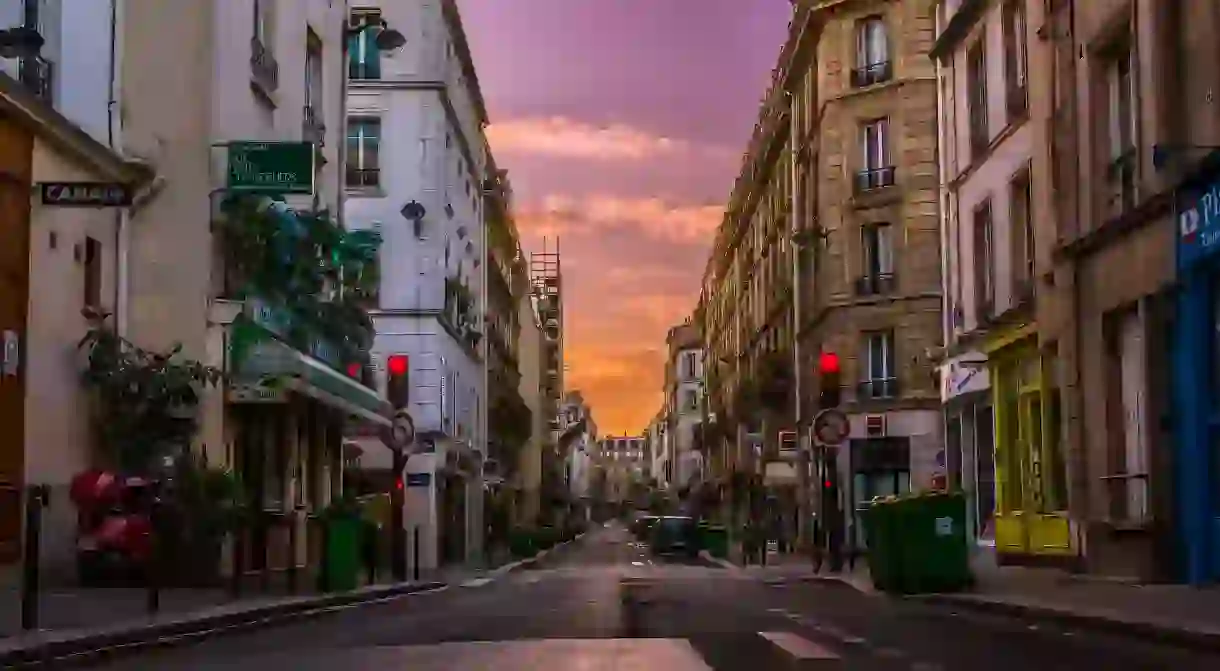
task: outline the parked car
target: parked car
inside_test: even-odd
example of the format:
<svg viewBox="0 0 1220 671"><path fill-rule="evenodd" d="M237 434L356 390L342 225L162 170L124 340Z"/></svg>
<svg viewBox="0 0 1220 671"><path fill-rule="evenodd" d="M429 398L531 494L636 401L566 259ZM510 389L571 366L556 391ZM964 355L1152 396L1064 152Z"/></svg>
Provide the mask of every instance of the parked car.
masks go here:
<svg viewBox="0 0 1220 671"><path fill-rule="evenodd" d="M691 558L697 557L699 550L697 525L692 517L686 516L665 516L658 519L651 531L650 542L652 554L659 556L683 556Z"/></svg>

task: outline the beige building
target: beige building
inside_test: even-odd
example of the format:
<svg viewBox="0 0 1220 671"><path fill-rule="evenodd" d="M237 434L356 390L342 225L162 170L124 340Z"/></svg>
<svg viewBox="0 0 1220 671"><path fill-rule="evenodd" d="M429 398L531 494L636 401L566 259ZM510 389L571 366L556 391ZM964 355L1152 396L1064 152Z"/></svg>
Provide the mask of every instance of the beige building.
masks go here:
<svg viewBox="0 0 1220 671"><path fill-rule="evenodd" d="M837 353L842 361L843 407L852 421L848 449L841 450L837 466L847 500L846 521L853 526L857 504L876 496L930 485L940 468L941 416L928 351L940 343L940 286L935 67L928 59L934 18L932 1L855 0L798 3L738 181L715 243L704 286L705 335L711 360L728 362L710 369L713 410L740 425L750 423L748 407L733 408L752 383L765 399L764 454L773 454L777 430L794 427L798 397L802 422L809 422L817 411L816 368L820 351ZM798 343L800 378L792 375ZM747 454L738 444L738 462Z"/></svg>
<svg viewBox="0 0 1220 671"><path fill-rule="evenodd" d="M545 400L543 394L543 329L531 294L523 295L518 304L518 321L520 328L518 347L519 392L530 412L531 424L530 439L518 453L517 476L516 480L518 492L514 524L528 527L537 521L540 510L540 496L542 481L543 451L553 444L553 440L549 417L545 414Z"/></svg>
<svg viewBox="0 0 1220 671"><path fill-rule="evenodd" d="M3 362L0 366L0 412L6 428L0 444L0 570L20 560L24 485L50 484L54 504L48 512L50 533L43 537L47 554L61 556L70 550L74 513L67 501L67 476L89 467L89 454L80 447L91 443L87 400L80 390L76 346L89 326L81 311L88 306L100 311L113 311L116 297L114 253L115 217L111 210L43 204L39 183L72 181L122 183L135 192L144 192L153 175L145 164L129 161L85 133L27 87L0 72L0 219L5 226L0 254L0 331L3 335Z"/></svg>

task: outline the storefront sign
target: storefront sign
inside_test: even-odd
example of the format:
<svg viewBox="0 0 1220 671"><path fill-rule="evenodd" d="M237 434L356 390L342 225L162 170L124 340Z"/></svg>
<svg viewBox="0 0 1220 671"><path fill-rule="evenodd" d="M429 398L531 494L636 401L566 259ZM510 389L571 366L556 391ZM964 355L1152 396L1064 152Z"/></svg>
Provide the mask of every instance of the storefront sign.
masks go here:
<svg viewBox="0 0 1220 671"><path fill-rule="evenodd" d="M979 354L967 354L947 362L940 367L941 389L942 402L946 402L963 395L987 391L990 386L985 357Z"/></svg>
<svg viewBox="0 0 1220 671"><path fill-rule="evenodd" d="M71 207L129 207L133 200L133 192L130 186L120 183L84 182L45 182L39 184L42 204L50 206Z"/></svg>
<svg viewBox="0 0 1220 671"><path fill-rule="evenodd" d="M1216 179L1200 187L1194 188L1183 188L1177 195L1177 265L1179 270L1185 270L1202 260L1209 257L1220 248L1220 179Z"/></svg>
<svg viewBox="0 0 1220 671"><path fill-rule="evenodd" d="M298 142L235 142L228 145L228 190L247 193L278 194L301 193L311 195L314 191L315 163L316 151L312 143Z"/></svg>

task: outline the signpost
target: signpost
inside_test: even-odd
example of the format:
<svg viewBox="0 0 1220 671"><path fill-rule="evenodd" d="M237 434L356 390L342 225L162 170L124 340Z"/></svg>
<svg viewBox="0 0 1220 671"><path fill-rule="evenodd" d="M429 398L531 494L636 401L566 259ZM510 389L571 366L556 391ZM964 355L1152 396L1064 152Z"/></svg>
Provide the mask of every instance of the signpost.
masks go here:
<svg viewBox="0 0 1220 671"><path fill-rule="evenodd" d="M816 416L813 423L814 434L821 445L828 446L836 446L841 444L850 433L850 423L848 418L842 411L835 408L828 408L820 411Z"/></svg>
<svg viewBox="0 0 1220 671"><path fill-rule="evenodd" d="M131 207L134 197L133 190L130 185L112 182L40 182L41 203L48 206L104 208L109 207Z"/></svg>
<svg viewBox="0 0 1220 671"><path fill-rule="evenodd" d="M313 143L299 142L233 142L228 144L227 189L232 192L274 195L289 194L312 194L315 188L316 162L316 151Z"/></svg>

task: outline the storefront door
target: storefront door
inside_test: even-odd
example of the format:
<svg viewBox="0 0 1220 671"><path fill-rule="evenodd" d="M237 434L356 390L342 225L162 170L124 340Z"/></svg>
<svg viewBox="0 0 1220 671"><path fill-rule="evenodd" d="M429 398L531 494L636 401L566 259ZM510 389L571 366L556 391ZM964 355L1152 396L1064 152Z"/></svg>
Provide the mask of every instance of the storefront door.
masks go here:
<svg viewBox="0 0 1220 671"><path fill-rule="evenodd" d="M0 433L0 566L18 561L21 555L21 514L24 479L24 372L21 368L28 301L30 188L32 153L32 137L5 118L0 117L0 425L3 429Z"/></svg>

